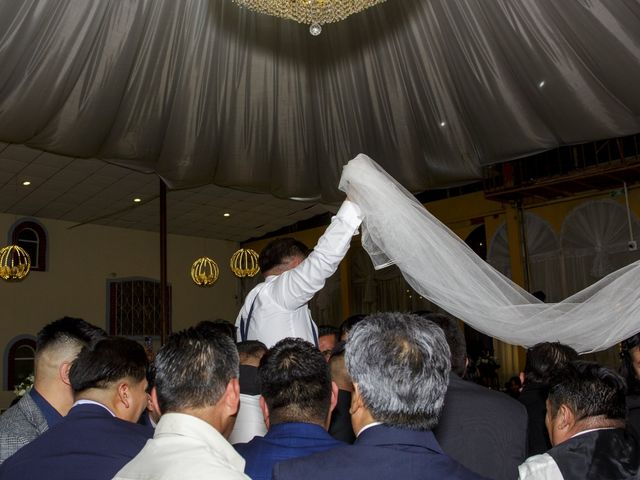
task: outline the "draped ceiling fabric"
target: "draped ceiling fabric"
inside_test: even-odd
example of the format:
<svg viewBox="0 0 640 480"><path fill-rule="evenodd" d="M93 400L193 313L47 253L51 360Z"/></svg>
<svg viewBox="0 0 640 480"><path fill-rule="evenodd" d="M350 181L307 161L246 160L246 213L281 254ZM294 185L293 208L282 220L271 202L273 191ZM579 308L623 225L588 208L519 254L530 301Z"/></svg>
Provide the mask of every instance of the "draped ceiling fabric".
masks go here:
<svg viewBox="0 0 640 480"><path fill-rule="evenodd" d="M568 144L640 132L640 0L392 0L325 28L319 37L312 37L305 26L241 9L230 0L0 0L0 140L76 157L95 157L162 176L173 189L211 183L284 196L335 198L342 165L360 151L367 152L412 192L479 179L481 166Z"/></svg>

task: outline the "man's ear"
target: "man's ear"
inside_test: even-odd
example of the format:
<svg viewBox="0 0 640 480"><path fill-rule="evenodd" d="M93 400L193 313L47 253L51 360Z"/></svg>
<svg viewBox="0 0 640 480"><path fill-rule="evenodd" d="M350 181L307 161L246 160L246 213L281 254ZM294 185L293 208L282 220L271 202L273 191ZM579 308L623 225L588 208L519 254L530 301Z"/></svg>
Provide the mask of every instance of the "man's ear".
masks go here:
<svg viewBox="0 0 640 480"><path fill-rule="evenodd" d="M262 395L259 398L259 405L262 412L265 425L267 429L267 431L270 427L269 411L268 406L266 403L266 401Z"/></svg>
<svg viewBox="0 0 640 480"><path fill-rule="evenodd" d="M239 380L236 378L232 378L227 385L225 392L223 396L225 406L230 416L237 414L239 407L240 396L239 385Z"/></svg>
<svg viewBox="0 0 640 480"><path fill-rule="evenodd" d="M160 408L159 405L157 394L157 390L155 386L151 390L150 394L150 398L149 400L153 409L161 415L163 413Z"/></svg>
<svg viewBox="0 0 640 480"><path fill-rule="evenodd" d="M554 417L554 421L557 428L562 431L570 431L573 427L575 425L576 421L574 413L566 404L562 404L558 409L556 416Z"/></svg>
<svg viewBox="0 0 640 480"><path fill-rule="evenodd" d="M358 412L358 411L364 407L363 401L359 391L358 385L354 383L354 390L351 396L351 403L350 407L349 412L352 416Z"/></svg>
<svg viewBox="0 0 640 480"><path fill-rule="evenodd" d="M334 410L337 404L338 398L338 393L339 389L336 383L332 381L331 384L331 396L330 403L329 414Z"/></svg>
<svg viewBox="0 0 640 480"><path fill-rule="evenodd" d="M60 364L58 371L59 377L61 381L65 384L70 386L69 374L71 366L71 362L65 361Z"/></svg>
<svg viewBox="0 0 640 480"><path fill-rule="evenodd" d="M119 401L127 410L130 406L130 398L129 384L126 382L120 382L117 387L117 396Z"/></svg>

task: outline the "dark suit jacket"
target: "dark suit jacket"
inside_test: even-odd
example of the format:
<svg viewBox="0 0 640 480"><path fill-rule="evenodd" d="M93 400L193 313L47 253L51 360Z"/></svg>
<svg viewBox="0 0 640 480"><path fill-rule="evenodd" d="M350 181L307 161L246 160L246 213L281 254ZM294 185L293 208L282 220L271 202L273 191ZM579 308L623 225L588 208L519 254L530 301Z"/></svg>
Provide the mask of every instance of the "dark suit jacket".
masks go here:
<svg viewBox="0 0 640 480"><path fill-rule="evenodd" d="M5 480L29 479L66 480L109 480L140 451L152 433L151 429L113 417L107 410L98 405L85 404L75 406L63 420L24 447L2 464L0 468L0 479Z"/></svg>
<svg viewBox="0 0 640 480"><path fill-rule="evenodd" d="M500 480L512 480L518 477L518 467L526 458L527 434L527 416L525 407L507 395L464 380L452 373L438 425L433 431L443 450L454 459L473 471L489 478Z"/></svg>
<svg viewBox="0 0 640 480"><path fill-rule="evenodd" d="M355 434L354 434L351 422L351 416L349 412L351 404L351 392L339 389L337 403L332 413L329 429L329 434L334 438L343 442L351 444L355 441Z"/></svg>
<svg viewBox="0 0 640 480"><path fill-rule="evenodd" d="M280 462L273 469L273 480L317 480L338 479L361 480L430 480L475 480L481 478L453 460L442 451L431 431L414 431L379 425L367 429L359 435L354 444L341 447L307 457Z"/></svg>
<svg viewBox="0 0 640 480"><path fill-rule="evenodd" d="M526 407L528 418L528 447L527 456L537 455L545 452L552 447L545 424L546 408L546 401L548 390L546 386L539 384L533 384L529 383L524 386L518 400Z"/></svg>
<svg viewBox="0 0 640 480"><path fill-rule="evenodd" d="M255 437L248 443L233 445L246 462L245 473L253 480L271 480L274 463L284 460L304 456L338 447L345 444L334 439L320 425L293 422L273 425L264 437Z"/></svg>
<svg viewBox="0 0 640 480"><path fill-rule="evenodd" d="M587 480L616 479L616 480L633 479L637 480L640 476L640 451L635 435L628 432L623 429L614 428L597 430L575 436L555 446L547 452L554 460L566 480L574 479Z"/></svg>

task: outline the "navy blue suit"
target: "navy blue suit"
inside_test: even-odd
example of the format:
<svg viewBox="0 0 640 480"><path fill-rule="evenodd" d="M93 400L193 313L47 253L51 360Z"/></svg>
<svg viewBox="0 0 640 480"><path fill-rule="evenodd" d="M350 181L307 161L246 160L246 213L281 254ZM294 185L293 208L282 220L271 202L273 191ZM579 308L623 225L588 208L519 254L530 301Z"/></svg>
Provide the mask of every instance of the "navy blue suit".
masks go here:
<svg viewBox="0 0 640 480"><path fill-rule="evenodd" d="M360 434L353 445L349 445L303 458L289 460L276 464L273 471L273 480L324 480L328 478L358 480L381 480L400 479L404 480L427 479L439 480L444 479L467 480L477 480L483 478L475 474L453 460L442 451L431 431L415 431L379 425L367 429Z"/></svg>
<svg viewBox="0 0 640 480"><path fill-rule="evenodd" d="M113 417L107 410L100 406L91 404L84 404L73 407L64 419L5 461L0 468L0 480L34 479L63 480L109 480L141 450L153 433L152 429Z"/></svg>
<svg viewBox="0 0 640 480"><path fill-rule="evenodd" d="M283 460L305 456L345 445L344 443L336 440L332 437L320 426L314 424L293 422L272 425L264 437L255 437L248 443L233 445L246 462L245 473L254 480L271 480L273 467L275 463Z"/></svg>

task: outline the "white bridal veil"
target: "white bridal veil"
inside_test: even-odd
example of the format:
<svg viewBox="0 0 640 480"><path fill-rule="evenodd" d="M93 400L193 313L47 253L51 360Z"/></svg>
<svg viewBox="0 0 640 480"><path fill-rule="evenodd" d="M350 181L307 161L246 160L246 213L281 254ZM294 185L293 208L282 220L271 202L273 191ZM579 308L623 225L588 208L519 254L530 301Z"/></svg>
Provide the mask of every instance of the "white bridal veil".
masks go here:
<svg viewBox="0 0 640 480"><path fill-rule="evenodd" d="M366 155L361 154L345 165L339 187L362 209L364 217L362 228L362 243L377 269L393 264L397 265L408 282L418 293L478 330L508 343L527 346L543 341L559 341L571 346L581 353L603 350L640 331L640 260L612 273L596 283L559 303L543 303L507 278L481 259L458 237L432 215L403 187Z"/></svg>

